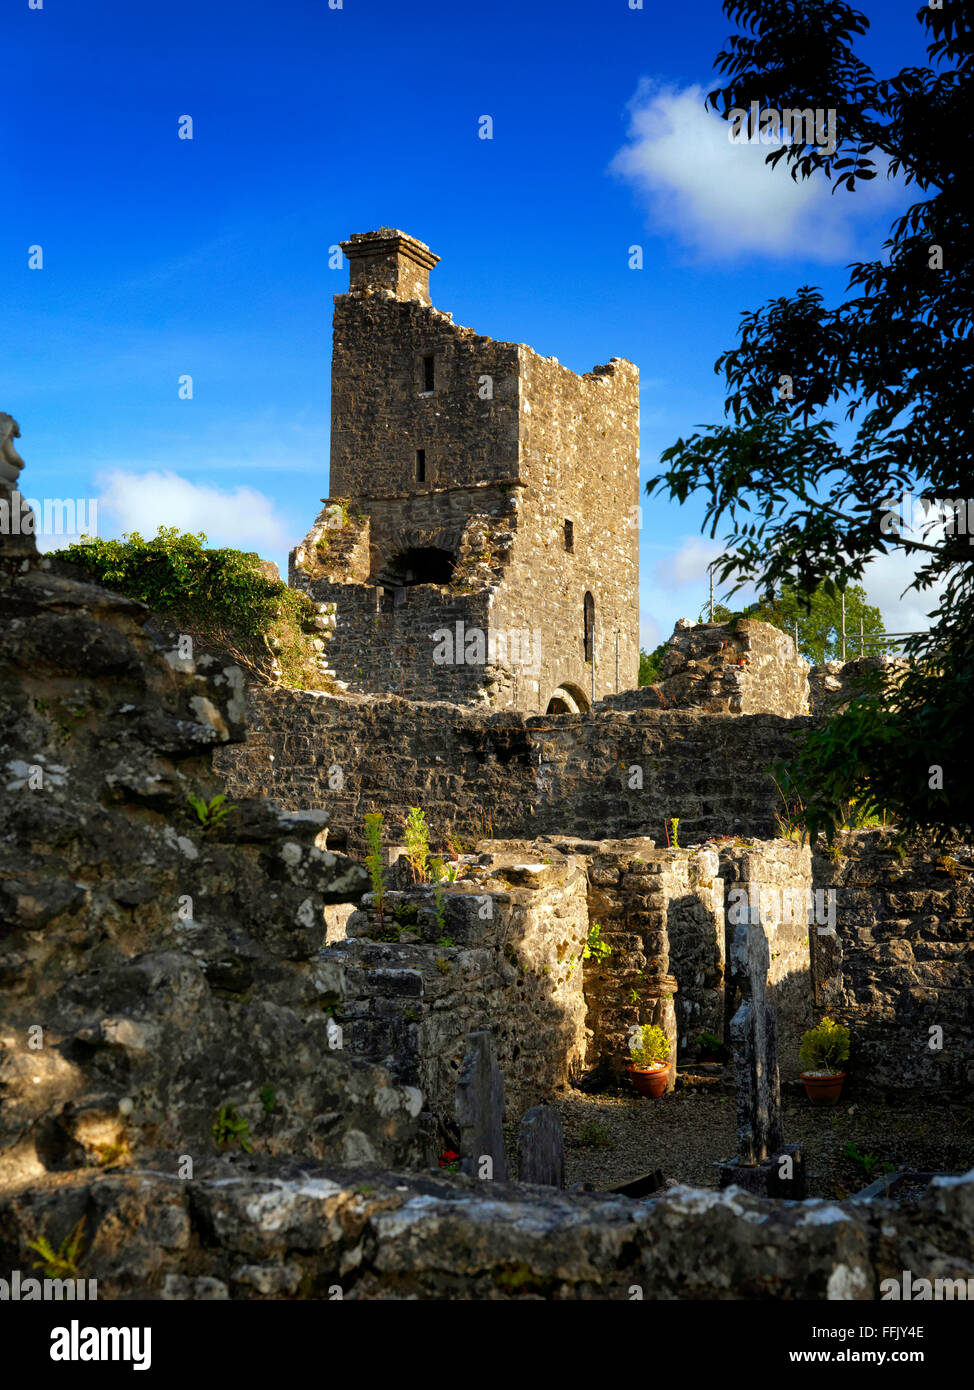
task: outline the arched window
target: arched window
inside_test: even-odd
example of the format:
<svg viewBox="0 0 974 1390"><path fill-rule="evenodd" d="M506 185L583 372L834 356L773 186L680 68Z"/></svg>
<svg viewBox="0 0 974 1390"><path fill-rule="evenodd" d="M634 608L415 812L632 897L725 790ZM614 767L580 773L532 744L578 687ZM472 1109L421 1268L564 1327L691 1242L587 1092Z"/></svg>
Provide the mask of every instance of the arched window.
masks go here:
<svg viewBox="0 0 974 1390"><path fill-rule="evenodd" d="M584 621L584 660L588 663L593 662L594 656L595 603L591 592L586 592L583 605Z"/></svg>

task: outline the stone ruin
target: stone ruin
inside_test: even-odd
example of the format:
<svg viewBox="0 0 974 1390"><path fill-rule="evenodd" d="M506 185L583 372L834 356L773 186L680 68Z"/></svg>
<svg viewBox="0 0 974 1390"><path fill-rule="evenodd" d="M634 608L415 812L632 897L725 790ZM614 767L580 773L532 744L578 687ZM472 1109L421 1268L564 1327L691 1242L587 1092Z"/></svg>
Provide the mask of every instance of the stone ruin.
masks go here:
<svg viewBox="0 0 974 1390"><path fill-rule="evenodd" d="M638 668L638 370L619 357L580 376L526 346L479 336L430 304L429 273L439 260L425 244L398 230L384 228L341 243L350 265L350 291L335 297L330 488L321 513L290 557L290 584L310 594L328 621L327 667L343 690L395 692L419 700L449 700L538 713L589 710L593 700L635 685Z"/></svg>
<svg viewBox="0 0 974 1390"><path fill-rule="evenodd" d="M23 1263L28 1242L44 1237L56 1248L83 1218L85 1264L106 1298L323 1298L337 1284L349 1298L571 1299L710 1298L870 1299L903 1268L971 1274L974 1176L935 1182L917 1206L800 1200L802 1157L783 1143L778 1078L795 1078L800 1033L825 1011L854 1026L867 1087L913 1080L963 1098L974 1080L970 884L920 849L904 862L882 830L852 836L841 861L774 834L783 808L767 769L816 718L807 673L787 636L759 624L679 626L659 686L628 691L599 675L594 709L583 700L585 650L558 657L530 698L505 675L493 689L414 683L428 699L352 687L343 695L245 687L239 669L215 652L181 657L176 635L141 605L100 588L5 530L0 536L0 923L0 1269ZM403 639L413 598L439 622L444 585L383 608L383 558L418 536L419 501L436 508L441 542L474 477L442 478L442 495L405 484L415 437L374 402L369 435L343 433L344 414L375 372L368 336L374 334L413 426L427 407L425 356L433 356L433 384L472 372L480 345L428 306L428 254L398 234L349 244L354 283L339 316L337 440L352 518L304 578L355 636L357 593L371 592L382 641ZM553 1102L586 1073L618 1077L633 1024L658 1022L672 1044L668 1086L702 1030L725 1040L738 1068L739 1150L714 1189L672 1188L641 1202L619 1192L565 1191L565 1144ZM494 345L509 370L507 407L527 433L492 476L525 492L507 520L529 523L543 448L526 424L531 378L563 381L554 368ZM438 832L473 833L461 876L434 891L401 873L402 813L421 804ZM385 812L390 889L380 911L363 865L362 815ZM392 426L409 447L367 493L353 472ZM1 415L0 504L12 502L20 468L15 421ZM430 469L467 428L461 415L426 433ZM835 924L786 909L831 889L840 889ZM931 1022L948 1029L950 1045L936 1053L917 1044ZM212 817L205 808L226 789L234 812ZM622 367L577 391L614 390ZM611 955L585 952L596 924ZM457 1152L457 1174L436 1168L444 1149ZM408 686L423 664L416 651L403 662Z"/></svg>

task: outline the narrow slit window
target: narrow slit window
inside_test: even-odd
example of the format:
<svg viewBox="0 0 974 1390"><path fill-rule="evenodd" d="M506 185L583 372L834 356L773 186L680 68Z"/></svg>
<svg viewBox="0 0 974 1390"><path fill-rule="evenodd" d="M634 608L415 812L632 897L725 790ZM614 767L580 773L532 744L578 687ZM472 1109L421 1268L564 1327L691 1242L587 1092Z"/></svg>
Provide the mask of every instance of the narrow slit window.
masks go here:
<svg viewBox="0 0 974 1390"><path fill-rule="evenodd" d="M567 553L573 553L574 549L574 535L573 522L567 518L564 522L564 547Z"/></svg>
<svg viewBox="0 0 974 1390"><path fill-rule="evenodd" d="M426 481L426 456L425 449L418 449L416 452L416 460L415 464L416 480L422 482Z"/></svg>
<svg viewBox="0 0 974 1390"><path fill-rule="evenodd" d="M595 602L591 593L587 592L584 597L583 608L583 641L584 659L586 663L591 663L594 659Z"/></svg>
<svg viewBox="0 0 974 1390"><path fill-rule="evenodd" d="M433 355L428 355L423 357L423 388L424 392L433 392L435 383L435 360Z"/></svg>

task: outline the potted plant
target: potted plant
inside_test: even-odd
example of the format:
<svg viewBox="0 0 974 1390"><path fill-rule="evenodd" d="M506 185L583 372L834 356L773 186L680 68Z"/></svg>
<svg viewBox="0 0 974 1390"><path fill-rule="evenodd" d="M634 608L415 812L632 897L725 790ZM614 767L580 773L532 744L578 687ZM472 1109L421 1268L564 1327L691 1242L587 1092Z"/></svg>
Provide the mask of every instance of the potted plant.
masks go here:
<svg viewBox="0 0 974 1390"><path fill-rule="evenodd" d="M803 1035L800 1047L801 1078L811 1103L820 1105L835 1104L840 1097L846 1073L840 1067L849 1057L849 1029L825 1016L817 1026Z"/></svg>
<svg viewBox="0 0 974 1390"><path fill-rule="evenodd" d="M630 1061L627 1067L631 1082L639 1094L651 1098L658 1098L665 1092L669 1070L669 1042L662 1028L656 1025L645 1024L634 1029L629 1042Z"/></svg>

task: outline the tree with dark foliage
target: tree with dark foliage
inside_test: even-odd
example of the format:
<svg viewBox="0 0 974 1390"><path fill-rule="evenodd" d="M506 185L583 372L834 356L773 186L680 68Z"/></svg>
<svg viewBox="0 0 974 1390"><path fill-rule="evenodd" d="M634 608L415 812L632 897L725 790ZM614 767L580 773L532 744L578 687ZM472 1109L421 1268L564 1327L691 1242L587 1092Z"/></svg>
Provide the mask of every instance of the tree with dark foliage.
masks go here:
<svg viewBox="0 0 974 1390"><path fill-rule="evenodd" d="M950 0L916 14L926 33L928 64L881 79L855 54L855 41L869 30L867 17L839 0L754 0L723 5L738 29L716 62L727 83L710 94L707 103L727 120L735 109L835 109L835 145L782 143L766 159L795 178L827 178L841 197L881 172L915 186L917 200L892 226L882 259L852 266L846 303L828 308L820 291L807 285L743 317L738 345L721 356L714 369L726 378L726 422L679 440L661 455L664 471L646 485L681 501L700 488L709 494L705 527L730 526L716 574L770 593L789 585L810 596L821 583L841 589L861 578L867 561L898 546L919 562L914 588L942 586L929 633L911 640L906 677L881 672L868 694L807 739L787 775L803 799L807 831L832 837L845 803L869 804L907 829L968 829L974 820L968 734L974 702L974 586L972 424L974 389L970 332L974 313L970 180L972 161L972 27L969 3ZM928 521L914 531L900 530L890 501L907 495L929 499ZM839 442L836 416L845 416L847 445Z"/></svg>

